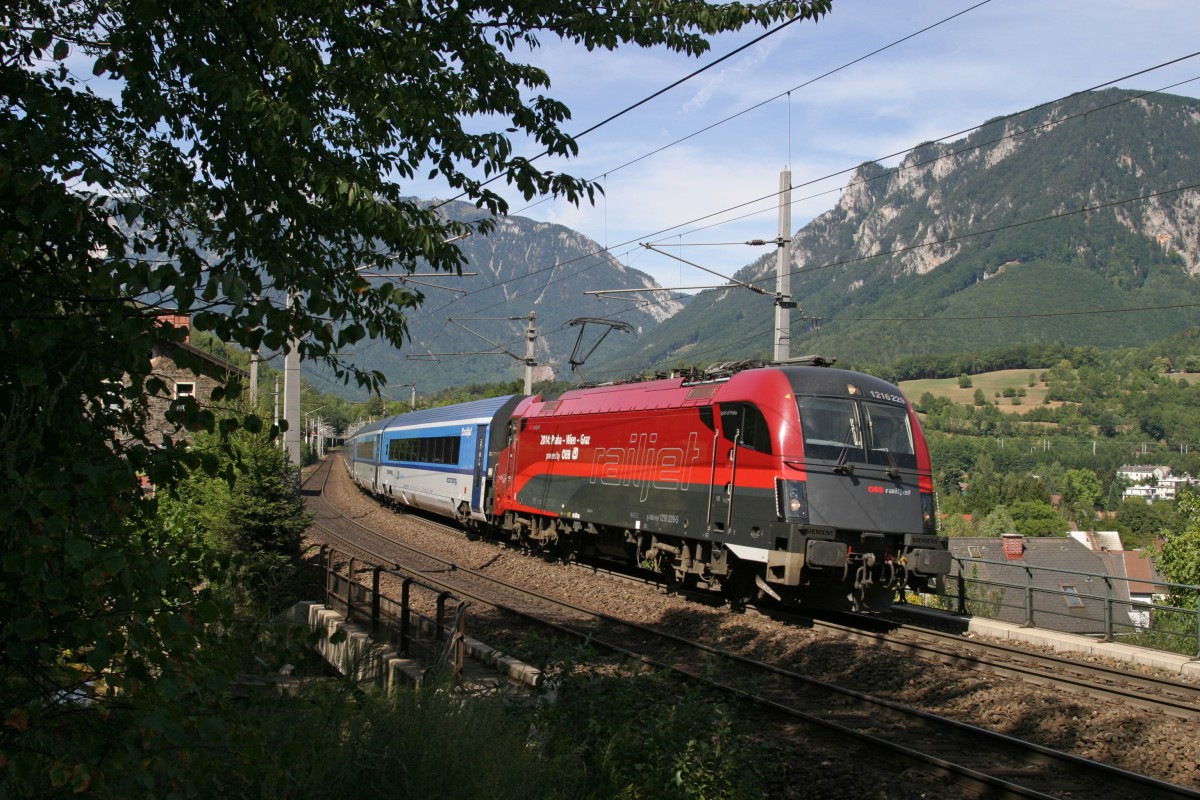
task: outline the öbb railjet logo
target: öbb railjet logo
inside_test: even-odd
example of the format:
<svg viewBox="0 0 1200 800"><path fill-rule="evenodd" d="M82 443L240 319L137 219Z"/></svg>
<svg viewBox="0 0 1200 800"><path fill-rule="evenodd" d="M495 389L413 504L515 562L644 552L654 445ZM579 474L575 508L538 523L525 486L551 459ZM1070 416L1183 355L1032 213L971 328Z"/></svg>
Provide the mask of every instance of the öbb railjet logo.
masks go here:
<svg viewBox="0 0 1200 800"><path fill-rule="evenodd" d="M888 487L873 485L867 487L867 492L874 494L884 494L902 496L910 496L913 490L905 488Z"/></svg>

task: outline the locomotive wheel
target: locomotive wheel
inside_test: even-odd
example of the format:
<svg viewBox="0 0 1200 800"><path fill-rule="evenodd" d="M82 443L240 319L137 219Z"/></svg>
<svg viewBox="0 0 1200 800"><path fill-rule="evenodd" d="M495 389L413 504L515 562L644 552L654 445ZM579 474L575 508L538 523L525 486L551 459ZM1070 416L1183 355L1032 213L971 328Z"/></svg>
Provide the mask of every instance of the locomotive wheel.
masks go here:
<svg viewBox="0 0 1200 800"><path fill-rule="evenodd" d="M755 581L756 570L753 564L733 558L730 567L730 571L723 584L724 593L729 600L734 611L741 611L745 609L746 605L758 599L760 592Z"/></svg>
<svg viewBox="0 0 1200 800"><path fill-rule="evenodd" d="M559 532L551 554L553 558L564 563L571 563L575 561L575 543L572 539L572 535L568 530L563 530Z"/></svg>
<svg viewBox="0 0 1200 800"><path fill-rule="evenodd" d="M694 573L687 572L678 566L677 559L664 553L658 560L658 571L664 580L668 594L696 589L699 577Z"/></svg>

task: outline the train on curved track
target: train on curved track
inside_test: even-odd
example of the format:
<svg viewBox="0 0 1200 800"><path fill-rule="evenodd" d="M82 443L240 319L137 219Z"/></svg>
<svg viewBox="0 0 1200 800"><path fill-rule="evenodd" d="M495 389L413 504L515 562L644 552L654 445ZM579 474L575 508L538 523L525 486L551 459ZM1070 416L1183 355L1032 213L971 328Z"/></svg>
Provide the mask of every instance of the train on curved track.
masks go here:
<svg viewBox="0 0 1200 800"><path fill-rule="evenodd" d="M823 358L802 364L738 365L670 378L570 390L555 399L513 395L412 412L380 420L354 432L343 455L356 484L387 502L442 514L481 532L553 554L608 557L659 571L671 584L722 590L737 604L767 596L782 602L826 609L884 610L901 589L934 591L951 566L947 540L938 534L929 452L912 406L895 385L862 373L823 366Z"/></svg>

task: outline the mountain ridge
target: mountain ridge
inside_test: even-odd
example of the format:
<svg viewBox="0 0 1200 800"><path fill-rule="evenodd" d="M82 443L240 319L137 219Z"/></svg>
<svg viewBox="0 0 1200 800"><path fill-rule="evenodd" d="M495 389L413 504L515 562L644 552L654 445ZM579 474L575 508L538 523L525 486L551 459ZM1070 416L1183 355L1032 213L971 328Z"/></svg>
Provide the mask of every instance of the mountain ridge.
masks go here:
<svg viewBox="0 0 1200 800"><path fill-rule="evenodd" d="M906 154L893 169L871 161L857 167L836 205L800 229L792 239L792 297L802 305L791 326L793 353L826 352L857 364L883 363L910 355L982 349L1001 343L1053 341L1109 347L1147 342L1200 322L1194 309L1180 311L1175 320L1147 311L1141 321L1110 324L1116 309L1175 305L1198 299L1200 170L1191 155L1200 145L1200 100L1106 89L988 122L955 143L924 143ZM699 294L687 309L659 326L658 345L642 342L617 354L608 364L643 369L700 358L764 357L771 352L773 318L769 300L730 287ZM734 278L767 288L775 285L773 254L746 265Z"/></svg>
<svg viewBox="0 0 1200 800"><path fill-rule="evenodd" d="M652 329L681 309L685 303L657 284L649 275L619 262L588 237L564 226L517 216L496 218L494 228L487 236L473 235L457 243L466 260L461 277L449 273L412 279L399 271L395 277L426 296L423 305L408 316L409 345L399 351L377 341L365 343L350 355L360 365L383 372L391 383L408 385L415 381L422 392L459 384L520 380L524 371L526 329L532 312L537 334L534 351L534 381L570 376L569 355L580 331L571 321L585 316L607 317L631 327L634 336ZM583 292L600 288L648 290L649 304L596 314ZM354 390L332 379L329 374L305 364L305 376L316 388L341 394L355 394ZM444 205L442 213L467 222L485 215L468 203L452 202ZM606 337L596 351L597 357L616 350L619 333ZM594 326L584 333L589 341L600 333Z"/></svg>
<svg viewBox="0 0 1200 800"><path fill-rule="evenodd" d="M856 167L834 206L796 231L792 240L792 354L819 353L838 357L842 365L866 368L912 356L962 353L1027 342L1112 347L1143 344L1200 324L1200 170L1200 100L1170 95L1111 89L1088 92L986 122L953 142L924 142L899 158L894 166L868 161ZM472 237L461 243L470 271L480 271L453 309L455 319L506 311L511 317L482 324L480 333L500 348L499 355L457 356L415 369L408 355L479 351L486 342L435 316L446 306L430 290L425 306L410 316L412 346L404 354L364 352L367 366L422 388L519 379L523 371L523 333L515 318L537 313L539 378L572 379L566 357L575 334L568 321L590 313L630 323L636 335L610 335L582 371L589 380L609 380L685 365L772 355L775 253L766 254L737 271L735 279L767 289L765 297L734 285L695 294L685 306L643 273L618 263L593 241L565 227L507 216L489 237ZM661 289L622 310L591 304L584 291L622 288ZM461 203L448 205L449 213L479 216L477 208Z"/></svg>

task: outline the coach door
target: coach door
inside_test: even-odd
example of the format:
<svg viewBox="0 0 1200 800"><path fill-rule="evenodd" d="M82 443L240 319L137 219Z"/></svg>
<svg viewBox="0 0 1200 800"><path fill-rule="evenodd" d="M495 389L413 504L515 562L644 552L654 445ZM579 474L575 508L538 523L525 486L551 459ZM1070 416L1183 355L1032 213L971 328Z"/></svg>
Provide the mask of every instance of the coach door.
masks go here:
<svg viewBox="0 0 1200 800"><path fill-rule="evenodd" d="M487 425L476 425L475 430L475 446L471 500L471 509L475 512L482 512L482 494L484 489L485 479L486 460L488 445L488 435L489 429Z"/></svg>

